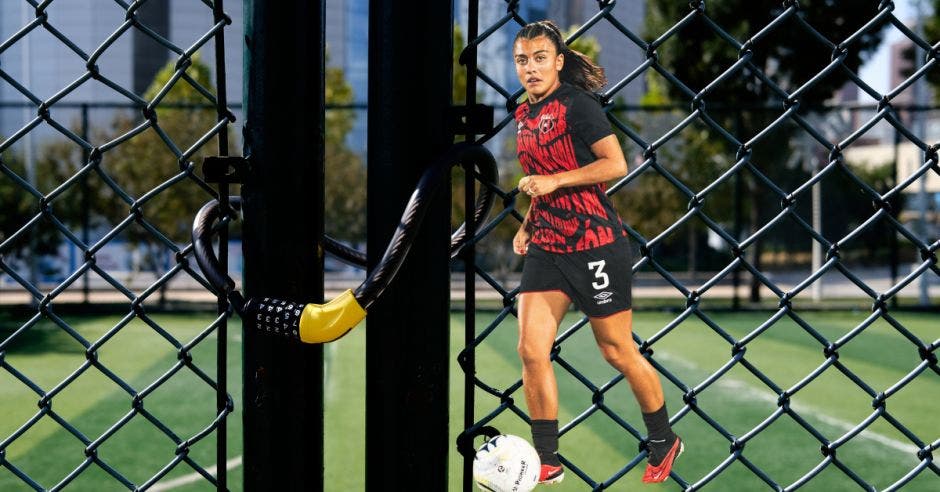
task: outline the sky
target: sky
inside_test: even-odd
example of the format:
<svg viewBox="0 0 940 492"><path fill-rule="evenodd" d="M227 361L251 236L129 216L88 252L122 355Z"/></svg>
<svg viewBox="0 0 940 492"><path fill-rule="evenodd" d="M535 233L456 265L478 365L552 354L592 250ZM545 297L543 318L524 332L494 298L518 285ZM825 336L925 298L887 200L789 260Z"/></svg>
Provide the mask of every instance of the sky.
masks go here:
<svg viewBox="0 0 940 492"><path fill-rule="evenodd" d="M875 54L860 70L861 77L875 89L881 93L885 92L889 89L890 49L891 44L905 37L895 28L891 27L886 31L884 40ZM903 22L913 26L916 10L916 0L896 0L895 5L894 15ZM924 12L929 12L929 2L923 1Z"/></svg>

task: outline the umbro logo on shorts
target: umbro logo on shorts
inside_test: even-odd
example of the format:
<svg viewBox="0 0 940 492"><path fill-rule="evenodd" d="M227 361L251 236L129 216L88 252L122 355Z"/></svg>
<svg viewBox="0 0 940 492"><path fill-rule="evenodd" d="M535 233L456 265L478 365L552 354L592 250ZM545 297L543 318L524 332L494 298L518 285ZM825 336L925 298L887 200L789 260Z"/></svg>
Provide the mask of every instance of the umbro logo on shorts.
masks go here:
<svg viewBox="0 0 940 492"><path fill-rule="evenodd" d="M598 300L598 305L607 303L611 301L610 297L614 295L614 292L604 291L592 296Z"/></svg>

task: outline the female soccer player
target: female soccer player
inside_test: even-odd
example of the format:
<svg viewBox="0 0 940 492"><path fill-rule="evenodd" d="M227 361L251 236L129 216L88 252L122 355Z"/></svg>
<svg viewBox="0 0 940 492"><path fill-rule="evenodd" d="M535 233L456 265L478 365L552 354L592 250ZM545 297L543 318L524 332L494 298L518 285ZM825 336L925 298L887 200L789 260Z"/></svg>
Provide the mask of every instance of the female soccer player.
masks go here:
<svg viewBox="0 0 940 492"><path fill-rule="evenodd" d="M556 25L549 20L527 24L515 37L513 52L516 71L528 97L516 110L518 157L526 175L518 183L519 190L531 196L531 204L513 242L514 252L525 256L519 300L519 353L523 366L524 391L532 423L533 442L542 462L540 483L558 483L565 475L558 456L558 394L550 353L560 322L572 301L588 316L602 356L626 377L640 406L648 432L648 463L643 482L660 482L668 478L674 459L683 451L683 443L671 430L659 377L632 342L631 277L631 251L622 222L605 193L606 181L626 175L628 164L594 93L607 82L603 70L583 54L567 48Z"/></svg>

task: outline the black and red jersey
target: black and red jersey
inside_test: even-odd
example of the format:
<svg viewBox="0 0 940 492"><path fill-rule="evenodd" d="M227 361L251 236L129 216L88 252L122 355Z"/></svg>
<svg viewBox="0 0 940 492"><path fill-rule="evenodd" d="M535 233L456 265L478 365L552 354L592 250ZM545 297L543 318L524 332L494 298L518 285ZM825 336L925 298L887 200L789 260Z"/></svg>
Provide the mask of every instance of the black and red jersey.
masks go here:
<svg viewBox="0 0 940 492"><path fill-rule="evenodd" d="M590 148L593 143L613 133L598 100L591 94L567 83L563 84L543 100L533 104L524 101L516 110L518 158L526 175L549 175L582 167L596 160ZM560 253L589 250L613 242L618 235L625 236L621 220L606 194L606 183L561 188L552 193L533 198L529 216L531 243L546 251Z"/></svg>

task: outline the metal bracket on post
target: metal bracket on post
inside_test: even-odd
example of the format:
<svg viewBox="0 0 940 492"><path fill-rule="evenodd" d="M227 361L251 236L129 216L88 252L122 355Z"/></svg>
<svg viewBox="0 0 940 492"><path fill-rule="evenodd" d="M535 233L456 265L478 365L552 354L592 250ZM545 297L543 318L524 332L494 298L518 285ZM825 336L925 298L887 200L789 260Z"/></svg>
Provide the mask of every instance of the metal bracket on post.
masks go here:
<svg viewBox="0 0 940 492"><path fill-rule="evenodd" d="M493 129L494 111L494 107L482 104L475 104L467 106L451 106L448 110L448 121L454 135L478 134L484 134Z"/></svg>
<svg viewBox="0 0 940 492"><path fill-rule="evenodd" d="M248 158L239 156L208 156L204 158L202 168L204 180L209 183L215 183L244 184L248 168Z"/></svg>

